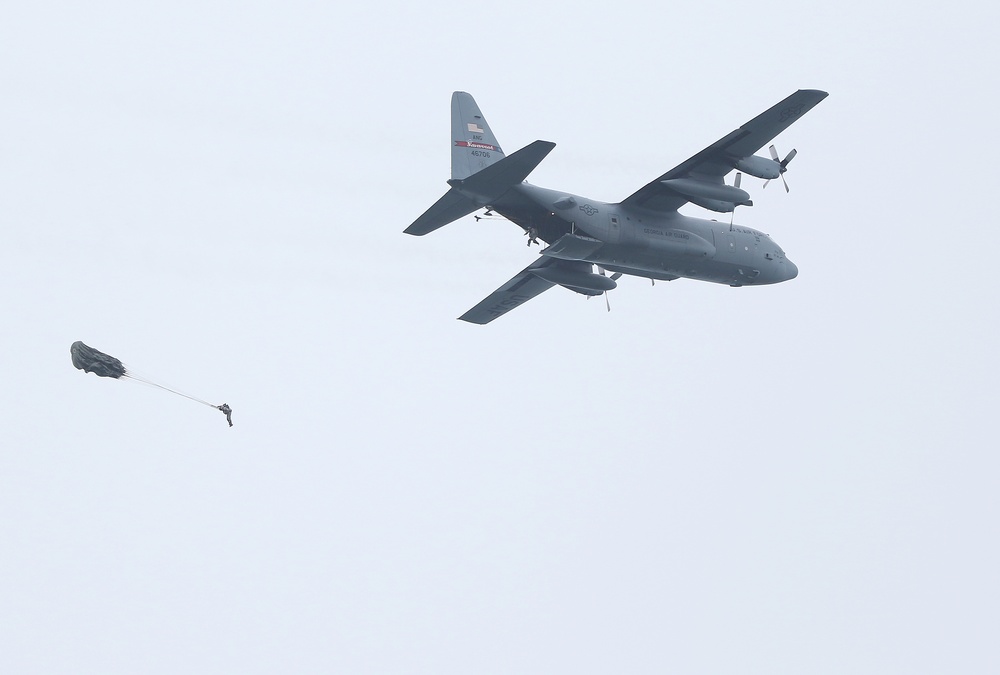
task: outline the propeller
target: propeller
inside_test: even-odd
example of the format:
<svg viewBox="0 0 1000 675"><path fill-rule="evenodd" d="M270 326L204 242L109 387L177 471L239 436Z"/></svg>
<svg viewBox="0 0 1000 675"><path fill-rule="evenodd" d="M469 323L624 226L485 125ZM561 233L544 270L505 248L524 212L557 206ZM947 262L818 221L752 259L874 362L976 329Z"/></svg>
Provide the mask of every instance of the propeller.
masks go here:
<svg viewBox="0 0 1000 675"><path fill-rule="evenodd" d="M773 144L768 147L772 160L778 162L780 167L779 174L782 180L787 193L789 191L789 187L785 179L784 174L787 170L787 166L797 153L797 150L792 149L784 159L779 161L779 155L774 145ZM770 181L765 181L763 188L765 188Z"/></svg>
<svg viewBox="0 0 1000 675"><path fill-rule="evenodd" d="M741 184L742 172L737 172L734 179L734 187L738 189ZM734 219L736 205L735 204L731 212L731 230L732 230Z"/></svg>
<svg viewBox="0 0 1000 675"><path fill-rule="evenodd" d="M609 312L611 311L609 298L606 290L603 295L604 295L606 301L607 311ZM611 275L611 280L616 281L622 276L622 272L616 272ZM602 276L607 276L606 271L602 266L598 265L597 266L598 273Z"/></svg>

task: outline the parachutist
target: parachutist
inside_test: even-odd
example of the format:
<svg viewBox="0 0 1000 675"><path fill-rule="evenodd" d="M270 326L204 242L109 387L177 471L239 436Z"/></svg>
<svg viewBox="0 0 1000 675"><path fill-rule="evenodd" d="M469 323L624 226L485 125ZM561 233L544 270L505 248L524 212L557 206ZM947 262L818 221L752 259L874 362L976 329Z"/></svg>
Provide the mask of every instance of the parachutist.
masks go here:
<svg viewBox="0 0 1000 675"><path fill-rule="evenodd" d="M525 232L525 235L529 237L527 244L528 248L533 243L540 246L539 242L537 241L537 237L538 233L536 228L532 227Z"/></svg>
<svg viewBox="0 0 1000 675"><path fill-rule="evenodd" d="M131 379L178 395L219 410L225 413L230 427L234 426L230 417L232 410L228 404L217 406L209 402L174 389L146 378L128 370L120 360L77 341L71 345L71 356L74 367L89 373L93 373L100 377L104 377L116 379Z"/></svg>

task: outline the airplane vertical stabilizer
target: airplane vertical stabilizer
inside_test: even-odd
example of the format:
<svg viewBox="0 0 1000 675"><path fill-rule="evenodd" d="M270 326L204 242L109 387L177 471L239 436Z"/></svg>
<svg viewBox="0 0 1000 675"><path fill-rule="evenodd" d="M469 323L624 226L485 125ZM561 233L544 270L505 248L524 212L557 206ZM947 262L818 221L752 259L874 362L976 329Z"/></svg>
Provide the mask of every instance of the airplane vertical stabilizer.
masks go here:
<svg viewBox="0 0 1000 675"><path fill-rule="evenodd" d="M455 91L452 98L452 178L461 180L504 158L503 152L473 97L465 92Z"/></svg>

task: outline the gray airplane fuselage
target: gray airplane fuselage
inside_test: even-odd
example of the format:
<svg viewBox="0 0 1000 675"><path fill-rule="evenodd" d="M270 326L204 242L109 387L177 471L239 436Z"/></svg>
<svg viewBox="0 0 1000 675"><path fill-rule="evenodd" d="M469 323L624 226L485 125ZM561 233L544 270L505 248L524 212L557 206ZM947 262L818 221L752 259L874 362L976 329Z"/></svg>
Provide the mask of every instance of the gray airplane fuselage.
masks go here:
<svg viewBox="0 0 1000 675"><path fill-rule="evenodd" d="M685 216L677 212L662 213L616 204L606 203L559 191L538 187L525 182L515 186L492 205L493 209L526 229L535 227L540 233L547 229L534 218L527 217L518 206L527 200L547 210L554 220L571 221L574 234L602 242L593 250L547 253L559 258L592 262L610 271L653 279L670 280L682 277L734 286L775 284L795 278L798 271L779 246L766 234L752 228Z"/></svg>
<svg viewBox="0 0 1000 675"><path fill-rule="evenodd" d="M452 93L452 167L449 190L403 231L421 237L480 209L499 214L517 225L529 236L528 245L546 243L531 263L458 318L474 324L487 324L556 285L586 296L602 295L617 287L617 280L624 275L664 280L686 278L739 287L775 284L797 277L798 269L768 235L753 228L683 215L678 211L688 203L717 213L732 214L737 207L754 205L748 192L740 187L743 174L766 181L780 178L788 192L784 173L797 152L794 148L782 158L773 144L767 146L770 158L755 154L828 95L822 90L800 89L615 204L532 185L525 180L556 145L540 138L507 156L471 94L459 91ZM732 184L725 178L736 170Z"/></svg>

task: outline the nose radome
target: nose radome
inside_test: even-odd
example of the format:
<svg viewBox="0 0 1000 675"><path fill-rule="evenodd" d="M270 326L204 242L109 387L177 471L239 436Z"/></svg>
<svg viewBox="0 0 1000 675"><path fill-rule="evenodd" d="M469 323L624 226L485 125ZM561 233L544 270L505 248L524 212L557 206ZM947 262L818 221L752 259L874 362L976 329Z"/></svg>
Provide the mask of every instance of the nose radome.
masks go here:
<svg viewBox="0 0 1000 675"><path fill-rule="evenodd" d="M798 273L798 269L796 265L788 259L785 260L787 279L788 280L796 278Z"/></svg>

